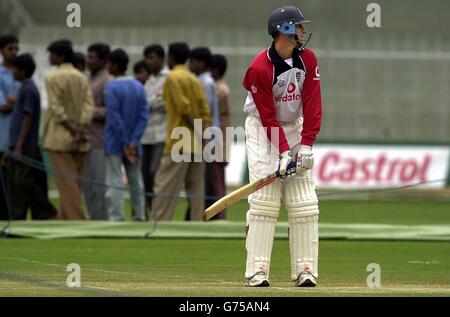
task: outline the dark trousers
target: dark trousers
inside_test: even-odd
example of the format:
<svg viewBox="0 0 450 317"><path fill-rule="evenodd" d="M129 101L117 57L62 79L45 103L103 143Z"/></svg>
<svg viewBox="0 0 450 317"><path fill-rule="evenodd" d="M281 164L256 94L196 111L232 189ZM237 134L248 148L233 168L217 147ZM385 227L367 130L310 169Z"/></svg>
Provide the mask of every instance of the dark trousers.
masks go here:
<svg viewBox="0 0 450 317"><path fill-rule="evenodd" d="M48 201L48 192L47 175L45 170L35 168L16 160L10 159L8 173L8 186L12 218L17 220L26 219L28 209L31 209L32 219L40 220L51 219L57 217L57 211L53 205ZM23 150L22 155L37 161L34 163L43 163L42 155L39 148L27 148Z"/></svg>
<svg viewBox="0 0 450 317"><path fill-rule="evenodd" d="M3 153L0 153L0 169L1 167L0 176L0 220L8 220L9 218L8 206L7 202L8 198L8 188L7 190L8 183L7 178L8 170L6 166L5 166L1 163L3 159Z"/></svg>
<svg viewBox="0 0 450 317"><path fill-rule="evenodd" d="M213 196L216 198L205 198L205 209L206 209L226 194L225 177L225 164L220 162L214 162L210 163L206 163L205 182L205 196ZM210 219L214 220L225 219L226 209L225 209Z"/></svg>
<svg viewBox="0 0 450 317"><path fill-rule="evenodd" d="M225 163L213 162L209 163L205 163L205 196L210 196L205 198L204 208L206 209L226 194L225 175ZM212 217L210 220L221 220L225 219L226 213L226 208L219 213ZM190 220L190 206L188 206L185 216L185 220Z"/></svg>
<svg viewBox="0 0 450 317"><path fill-rule="evenodd" d="M154 144L143 144L143 156L141 166L142 174L144 182L145 192L148 193L153 193L154 181L156 173L160 165L161 159L163 153L164 147L164 143L158 143ZM151 209L152 201L152 196L146 195L146 210Z"/></svg>

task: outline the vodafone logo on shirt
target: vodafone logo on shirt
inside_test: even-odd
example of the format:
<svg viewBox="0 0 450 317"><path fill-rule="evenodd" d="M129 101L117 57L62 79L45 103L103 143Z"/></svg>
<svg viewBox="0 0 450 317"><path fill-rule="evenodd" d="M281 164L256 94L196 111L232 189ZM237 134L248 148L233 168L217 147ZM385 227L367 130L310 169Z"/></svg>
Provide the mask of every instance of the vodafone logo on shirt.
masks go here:
<svg viewBox="0 0 450 317"><path fill-rule="evenodd" d="M296 95L297 86L293 83L289 83L286 90L287 94L279 96L274 97L274 100L277 102L283 101L282 102L301 100L301 94L297 93Z"/></svg>
<svg viewBox="0 0 450 317"><path fill-rule="evenodd" d="M394 187L415 184L421 182L438 181L420 186L431 188L444 187L448 174L450 149L446 147L422 146L392 146L386 145L378 146L330 145L316 145L314 149L315 162L313 172L318 187L361 188Z"/></svg>
<svg viewBox="0 0 450 317"><path fill-rule="evenodd" d="M287 91L289 94L294 92L296 89L296 85L293 83L289 83L288 88L287 86Z"/></svg>

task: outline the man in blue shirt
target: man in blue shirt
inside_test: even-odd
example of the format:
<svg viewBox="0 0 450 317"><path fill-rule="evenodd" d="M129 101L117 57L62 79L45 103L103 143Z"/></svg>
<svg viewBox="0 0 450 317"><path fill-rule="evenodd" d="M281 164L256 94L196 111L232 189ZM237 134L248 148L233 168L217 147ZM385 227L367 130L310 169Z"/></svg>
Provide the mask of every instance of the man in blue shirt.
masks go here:
<svg viewBox="0 0 450 317"><path fill-rule="evenodd" d="M12 219L26 219L28 208L31 208L32 218L41 220L55 218L57 214L55 207L48 201L48 195L47 176L45 170L36 168L15 159L16 155L30 158L43 165L43 158L38 144L40 113L40 97L39 92L31 77L36 67L32 57L28 54L23 54L18 56L13 62L13 70L15 79L22 83L21 87L18 92L16 104L12 112L9 132L9 144L11 151L14 151L14 156L10 163L10 167L8 179L9 183L10 203Z"/></svg>
<svg viewBox="0 0 450 317"><path fill-rule="evenodd" d="M12 62L16 57L18 50L18 40L16 36L12 35L4 35L0 37L0 53L3 58L3 63L0 67L0 162L4 161L3 157L4 153L8 149L9 133L9 129L11 116L11 112L15 105L17 92L20 86L19 82L15 81L12 71ZM0 176L0 220L8 219L8 198L6 185L7 183L7 169L5 165L0 163L1 167Z"/></svg>
<svg viewBox="0 0 450 317"><path fill-rule="evenodd" d="M123 163L128 178L133 216L133 220L140 221L145 221L145 200L143 180L140 170L140 159L142 152L140 140L146 126L148 117L148 106L143 85L138 81L125 75L129 59L125 51L117 48L108 55L107 70L116 78L109 82L104 91L104 100L107 110L105 133L106 179L106 183L114 188L109 187L106 192L106 203L109 220L116 221L124 221L124 197L123 190L115 189L123 186L121 167Z"/></svg>

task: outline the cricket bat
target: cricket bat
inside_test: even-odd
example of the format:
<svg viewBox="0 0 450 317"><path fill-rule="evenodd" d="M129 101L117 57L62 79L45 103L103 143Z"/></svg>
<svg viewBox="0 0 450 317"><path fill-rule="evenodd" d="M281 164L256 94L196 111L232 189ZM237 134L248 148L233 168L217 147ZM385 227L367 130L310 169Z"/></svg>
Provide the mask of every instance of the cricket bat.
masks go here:
<svg viewBox="0 0 450 317"><path fill-rule="evenodd" d="M218 200L212 205L204 211L203 216L203 220L207 221L224 209L228 207L238 201L244 198L263 187L268 185L274 181L281 176L279 170L278 170L261 179L257 180L239 188ZM297 166L297 161L293 161L288 165L287 170L295 170Z"/></svg>

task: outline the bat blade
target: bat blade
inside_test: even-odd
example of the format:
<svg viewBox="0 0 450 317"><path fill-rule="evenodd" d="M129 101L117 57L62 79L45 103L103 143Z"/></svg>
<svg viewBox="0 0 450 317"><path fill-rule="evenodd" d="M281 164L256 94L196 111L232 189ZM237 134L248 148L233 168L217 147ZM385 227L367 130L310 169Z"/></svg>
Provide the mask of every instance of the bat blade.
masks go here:
<svg viewBox="0 0 450 317"><path fill-rule="evenodd" d="M268 185L274 181L281 176L278 170L263 178L250 183L239 188L218 200L212 205L204 211L203 216L202 215L204 221L207 221L213 217L221 211L226 208L238 201L244 198L263 187ZM287 169L294 170L294 174L297 166L297 161L293 161L288 165Z"/></svg>
<svg viewBox="0 0 450 317"><path fill-rule="evenodd" d="M218 200L212 205L204 211L203 216L203 220L206 221L210 219L218 213L236 202L248 196L259 189L275 181L277 177L276 173L273 173L268 176L262 179L253 182L239 188Z"/></svg>

